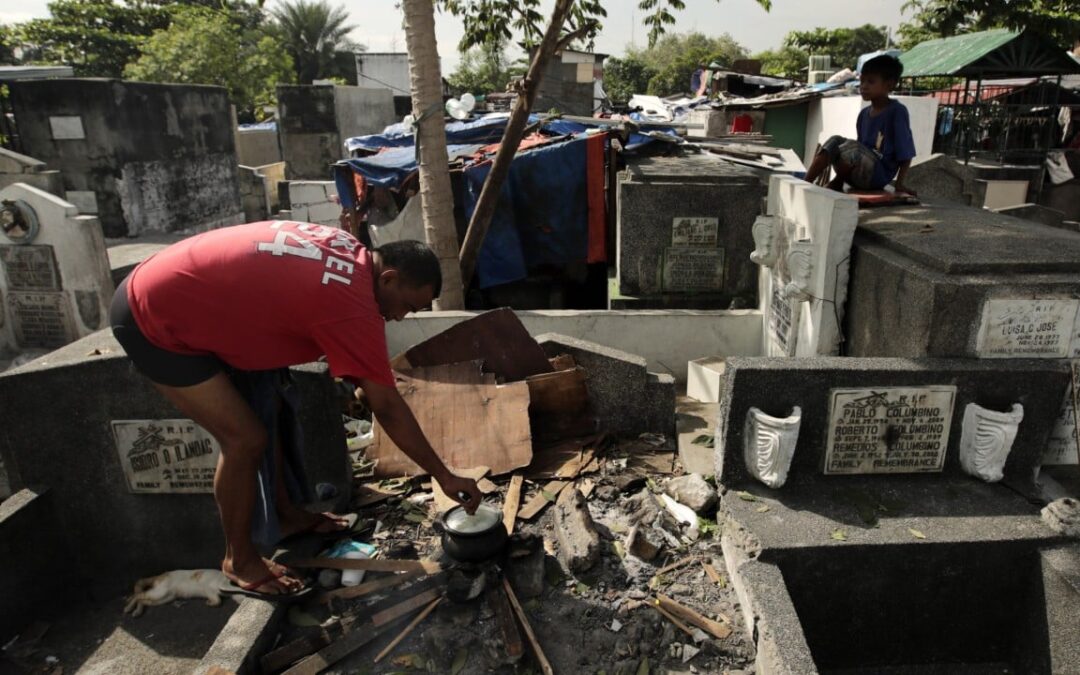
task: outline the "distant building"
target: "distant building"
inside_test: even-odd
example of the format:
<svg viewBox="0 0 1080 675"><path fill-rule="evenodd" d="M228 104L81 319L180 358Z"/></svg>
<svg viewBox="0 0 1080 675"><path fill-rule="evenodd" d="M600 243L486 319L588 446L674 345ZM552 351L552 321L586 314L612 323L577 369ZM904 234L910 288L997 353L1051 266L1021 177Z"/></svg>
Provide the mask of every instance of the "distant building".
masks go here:
<svg viewBox="0 0 1080 675"><path fill-rule="evenodd" d="M604 97L603 86L603 65L606 54L565 49L555 55L551 60L545 70L533 109L538 112L556 109L566 114L591 116L593 112L602 106Z"/></svg>
<svg viewBox="0 0 1080 675"><path fill-rule="evenodd" d="M368 88L388 88L393 92L396 114L399 118L411 112L411 89L408 64L408 54L404 52L356 52L355 57L358 86ZM450 95L444 76L442 91L444 98Z"/></svg>

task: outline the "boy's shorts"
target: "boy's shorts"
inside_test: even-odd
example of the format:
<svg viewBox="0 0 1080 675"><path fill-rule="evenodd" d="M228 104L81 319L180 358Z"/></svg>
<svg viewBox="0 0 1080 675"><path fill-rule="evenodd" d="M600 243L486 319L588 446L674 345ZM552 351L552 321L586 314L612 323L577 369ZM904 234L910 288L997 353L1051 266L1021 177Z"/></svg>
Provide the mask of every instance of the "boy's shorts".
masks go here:
<svg viewBox="0 0 1080 675"><path fill-rule="evenodd" d="M839 135L830 137L822 146L822 150L830 157L830 162L834 164L839 161L851 167L851 171L845 181L854 188L862 190L876 189L873 184L873 180L876 166L880 159L874 151L856 140L845 138Z"/></svg>

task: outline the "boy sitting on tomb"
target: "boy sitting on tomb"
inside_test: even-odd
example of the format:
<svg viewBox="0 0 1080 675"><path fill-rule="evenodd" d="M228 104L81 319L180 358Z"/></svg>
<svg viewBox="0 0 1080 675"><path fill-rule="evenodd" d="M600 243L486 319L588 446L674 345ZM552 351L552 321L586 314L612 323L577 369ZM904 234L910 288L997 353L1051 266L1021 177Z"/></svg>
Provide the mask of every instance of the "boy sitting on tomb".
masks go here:
<svg viewBox="0 0 1080 675"><path fill-rule="evenodd" d="M911 159L916 155L908 110L903 104L889 97L902 75L903 67L899 60L890 55L881 55L867 61L861 69L859 90L863 100L870 101L870 106L862 109L857 120L857 140L832 135L821 147L807 171L806 180L814 183L830 165L837 175L828 186L841 192L845 183L859 190L881 190L895 177L896 192L916 193L905 186L904 181Z"/></svg>

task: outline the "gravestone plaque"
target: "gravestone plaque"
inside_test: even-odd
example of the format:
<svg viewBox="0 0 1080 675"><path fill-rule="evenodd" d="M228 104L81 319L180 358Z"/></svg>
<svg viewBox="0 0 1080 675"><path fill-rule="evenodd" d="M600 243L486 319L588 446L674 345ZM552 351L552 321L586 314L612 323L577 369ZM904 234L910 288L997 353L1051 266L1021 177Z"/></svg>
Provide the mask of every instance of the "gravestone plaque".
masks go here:
<svg viewBox="0 0 1080 675"><path fill-rule="evenodd" d="M883 473L939 472L943 469L957 387L949 385L923 387L839 389L831 390L828 433L824 471L826 475Z"/></svg>
<svg viewBox="0 0 1080 675"><path fill-rule="evenodd" d="M695 291L719 291L723 289L724 273L724 248L710 249L687 247L669 247L666 252L663 263L663 290L676 292Z"/></svg>
<svg viewBox="0 0 1080 675"><path fill-rule="evenodd" d="M21 292L13 291L8 294L8 313L11 318L16 344L23 348L35 348L54 349L65 345L77 338L77 333L73 320L68 296L62 292Z"/></svg>
<svg viewBox="0 0 1080 675"><path fill-rule="evenodd" d="M1077 422L1080 417L1080 392L1071 384L1067 389L1059 414L1047 442L1047 447L1042 459L1042 464L1047 465L1076 464L1080 463L1080 455L1078 455ZM1080 382L1080 360L1074 360L1071 364L1073 375L1073 383Z"/></svg>
<svg viewBox="0 0 1080 675"><path fill-rule="evenodd" d="M791 356L791 337L794 311L792 303L781 292L783 285L774 276L772 286L771 300L768 310L768 326L769 348L767 356Z"/></svg>
<svg viewBox="0 0 1080 675"><path fill-rule="evenodd" d="M673 219L672 232L672 246L691 246L716 247L718 243L718 231L719 219L706 217L677 217Z"/></svg>
<svg viewBox="0 0 1080 675"><path fill-rule="evenodd" d="M158 420L115 420L111 423L119 459L131 493L173 493L188 494L212 492L214 475L220 450L219 444L208 432L189 419L162 419Z"/></svg>
<svg viewBox="0 0 1080 675"><path fill-rule="evenodd" d="M977 340L977 355L982 358L1060 358L1068 356L1080 300L1070 298L1040 299L1010 299L994 298L984 302L979 334Z"/></svg>
<svg viewBox="0 0 1080 675"><path fill-rule="evenodd" d="M0 263L9 289L15 291L61 291L61 284L53 247L46 245L0 245Z"/></svg>

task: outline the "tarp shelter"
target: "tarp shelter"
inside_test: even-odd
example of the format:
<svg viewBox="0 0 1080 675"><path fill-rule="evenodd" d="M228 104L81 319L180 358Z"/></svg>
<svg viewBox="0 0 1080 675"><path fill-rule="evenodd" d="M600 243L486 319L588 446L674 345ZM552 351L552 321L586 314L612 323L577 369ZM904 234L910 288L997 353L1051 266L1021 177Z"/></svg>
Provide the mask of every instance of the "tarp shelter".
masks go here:
<svg viewBox="0 0 1080 675"><path fill-rule="evenodd" d="M1044 37L1029 31L1018 32L1005 29L995 29L922 42L900 56L906 78L934 76L950 76L978 79L1070 74L1080 72L1080 64L1067 53L1065 49Z"/></svg>

